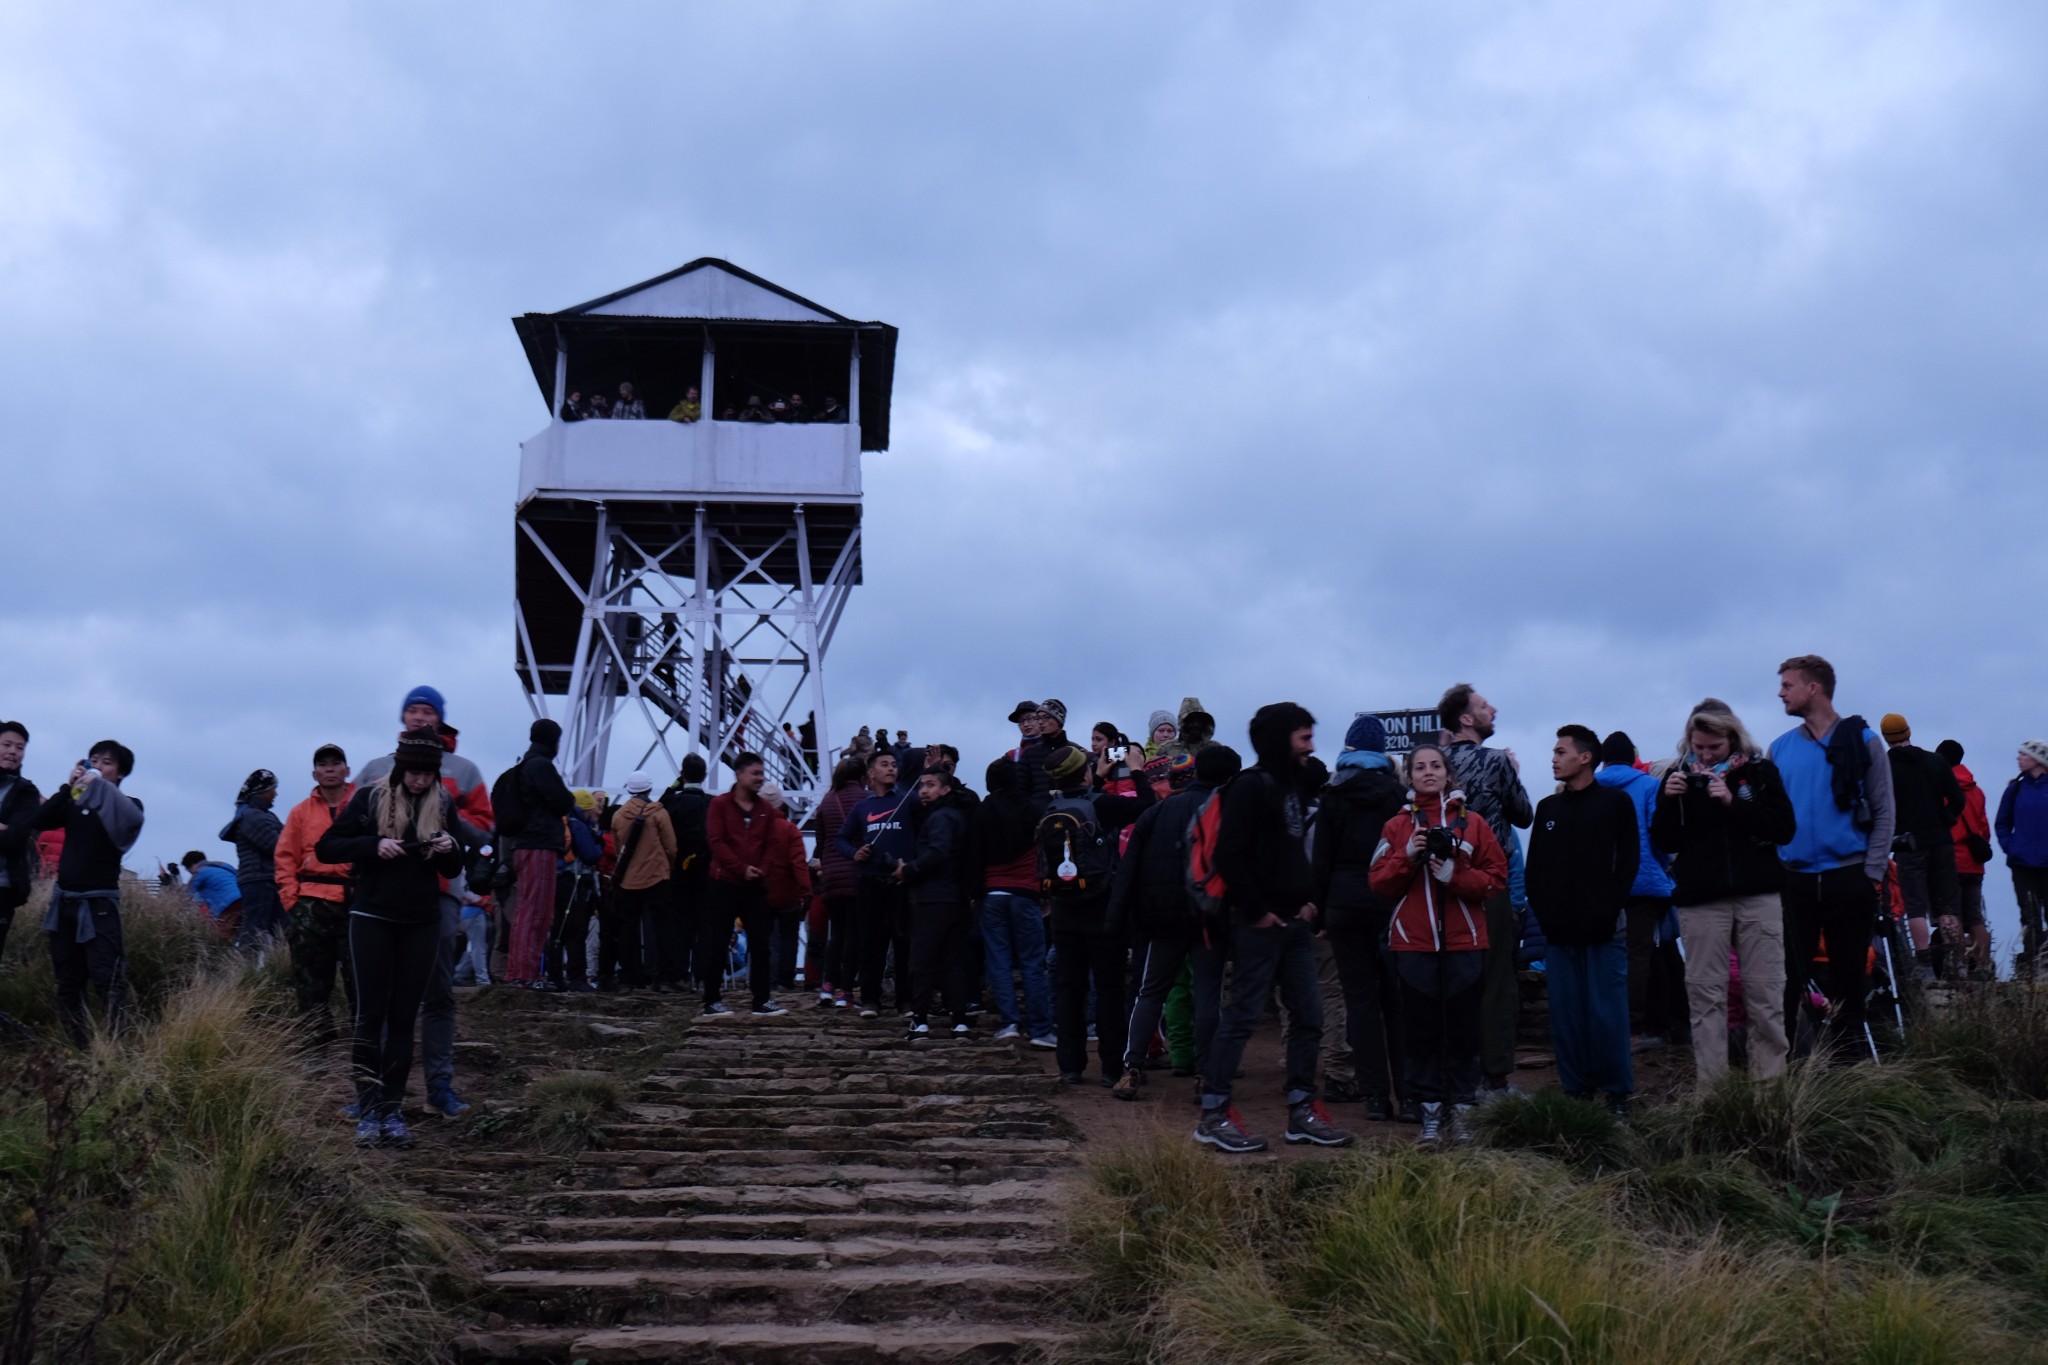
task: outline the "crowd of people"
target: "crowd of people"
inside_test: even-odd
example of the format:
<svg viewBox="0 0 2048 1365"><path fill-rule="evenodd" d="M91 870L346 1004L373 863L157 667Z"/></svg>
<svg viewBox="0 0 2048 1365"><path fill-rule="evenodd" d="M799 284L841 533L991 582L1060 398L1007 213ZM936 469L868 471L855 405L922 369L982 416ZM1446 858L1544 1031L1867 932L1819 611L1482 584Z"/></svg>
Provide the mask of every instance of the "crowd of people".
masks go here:
<svg viewBox="0 0 2048 1365"><path fill-rule="evenodd" d="M799 391L763 400L758 393L750 394L744 404L725 404L716 415L720 421L795 424L848 422L849 412L835 395L827 395L814 407L808 404ZM619 383L616 397L597 390L587 396L580 388L567 392L558 415L565 422L592 420L645 420L648 416L645 403L630 381ZM691 385L667 413L668 420L686 424L701 421L705 414L699 388Z"/></svg>
<svg viewBox="0 0 2048 1365"><path fill-rule="evenodd" d="M1330 1105L1357 1104L1367 1121L1407 1120L1425 1145L1464 1140L1473 1107L1512 1092L1522 970L1541 967L1561 1088L1626 1118L1642 1049L1689 1042L1702 1081L1740 1065L1764 1080L1804 1050L1844 1064L1878 1051L1868 1007L1876 987L1898 1002L1914 982L1995 974L1981 891L1995 837L2021 903L2016 972L2034 974L2048 900L2048 741L2025 741L1993 817L1955 742L1920 749L1904 717L1839 714L1832 666L1809 654L1781 665L1779 697L1794 724L1765 747L1726 704L1707 698L1685 717L1669 757L1648 759L1625 734L1565 724L1549 754L1552 790L1533 801L1517 755L1492 745L1497 710L1466 683L1444 692L1439 734L1393 756L1380 718L1357 715L1331 768L1315 757L1315 717L1292 701L1264 706L1250 719L1248 763L1195 698L1151 715L1141 740L1105 720L1076 742L1059 699L1016 704L1017 745L987 763L978 792L961 778L958 749L862 729L803 829L757 753L734 755L724 791L709 793L704 758L688 755L671 783L633 772L620 802L568 787L555 765L560 726L537 719L522 759L486 786L431 686L407 694L393 751L352 769L336 744L313 751L310 793L277 817L278 778L261 768L244 781L221 837L237 849L234 866L188 853L182 890L225 938L256 954L281 930L312 1045L336 1038L328 1004L338 979L348 999L358 1141L410 1145L402 1110L417 1032L429 1108L460 1115L452 1058L457 984L689 995L707 1019L733 1014L724 988L738 978L753 1015L782 1015L799 987L822 1009L900 1018L910 1040L972 1033L990 1013L994 1039L1053 1052L1060 1080L1139 1101L1159 1070L1192 1080L1196 1140L1228 1153L1263 1149L1231 1101L1248 1043L1278 996L1288 1142L1350 1144ZM41 868L55 881L43 919L65 1029L84 1042L91 985L116 1029L124 1014L120 865L144 823L128 748L103 740L47 800L22 773L28 728L0 722L0 936Z"/></svg>

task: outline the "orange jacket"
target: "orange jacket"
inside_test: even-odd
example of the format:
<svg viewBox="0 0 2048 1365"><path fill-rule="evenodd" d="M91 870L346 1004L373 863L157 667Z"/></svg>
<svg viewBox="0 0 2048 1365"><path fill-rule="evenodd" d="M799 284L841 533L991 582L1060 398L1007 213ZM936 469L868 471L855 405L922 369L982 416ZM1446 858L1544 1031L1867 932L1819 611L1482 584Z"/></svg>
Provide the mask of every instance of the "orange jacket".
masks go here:
<svg viewBox="0 0 2048 1365"><path fill-rule="evenodd" d="M352 782L344 788L340 804L331 808L317 788L289 811L275 848L275 871L280 903L287 912L303 897L339 903L346 899L351 865L322 863L312 855L317 841L328 832L338 814L357 790Z"/></svg>
<svg viewBox="0 0 2048 1365"><path fill-rule="evenodd" d="M1484 902L1507 887L1507 861L1486 819L1466 813L1462 800L1451 802L1447 814L1441 797L1419 797L1387 822L1367 878L1372 891L1398 903L1389 930L1388 949L1397 952L1473 951L1488 948ZM1407 846L1419 825L1423 828L1448 824L1458 830L1459 848L1448 883L1431 876L1427 861L1410 857Z"/></svg>

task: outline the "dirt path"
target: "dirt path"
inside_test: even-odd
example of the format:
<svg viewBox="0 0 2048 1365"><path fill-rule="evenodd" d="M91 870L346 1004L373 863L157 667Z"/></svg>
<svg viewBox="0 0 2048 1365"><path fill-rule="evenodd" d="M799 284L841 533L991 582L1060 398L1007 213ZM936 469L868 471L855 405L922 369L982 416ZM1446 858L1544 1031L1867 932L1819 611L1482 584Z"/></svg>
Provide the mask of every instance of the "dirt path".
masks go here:
<svg viewBox="0 0 2048 1365"><path fill-rule="evenodd" d="M463 1003L463 1090L479 1107L462 1121L423 1123L419 1149L392 1161L421 1195L478 1231L492 1248L480 1295L461 1309L474 1326L455 1343L463 1361L916 1362L1003 1360L1062 1338L1055 1299L1075 1276L1058 1258L1056 1209L1076 1162L1072 1128L1056 1113L1048 1067L1036 1056L978 1038L904 1042L900 1022L804 1008L778 1018L696 1021L692 1007L674 996L538 995L494 990ZM615 1079L625 1104L595 1125L598 1146L573 1156L550 1155L530 1141L532 1086L562 1072Z"/></svg>

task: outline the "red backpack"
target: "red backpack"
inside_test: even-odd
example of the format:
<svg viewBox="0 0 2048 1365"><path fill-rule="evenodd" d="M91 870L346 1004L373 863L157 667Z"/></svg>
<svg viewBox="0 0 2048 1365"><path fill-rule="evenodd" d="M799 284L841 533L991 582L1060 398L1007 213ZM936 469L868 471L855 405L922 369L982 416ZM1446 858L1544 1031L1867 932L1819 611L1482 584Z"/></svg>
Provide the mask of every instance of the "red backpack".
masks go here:
<svg viewBox="0 0 2048 1365"><path fill-rule="evenodd" d="M1185 843L1188 850L1187 888L1189 897L1203 922L1221 919L1225 909L1227 892L1224 880L1216 865L1216 854L1220 825L1222 789L1217 789L1201 806L1189 822L1185 835Z"/></svg>

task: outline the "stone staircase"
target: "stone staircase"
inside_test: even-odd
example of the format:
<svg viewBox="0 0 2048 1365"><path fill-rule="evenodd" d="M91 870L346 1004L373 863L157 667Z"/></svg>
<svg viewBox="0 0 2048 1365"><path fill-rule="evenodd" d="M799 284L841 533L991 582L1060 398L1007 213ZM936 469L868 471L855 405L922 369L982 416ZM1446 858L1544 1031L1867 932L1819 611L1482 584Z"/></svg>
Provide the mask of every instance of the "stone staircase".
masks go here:
<svg viewBox="0 0 2048 1365"><path fill-rule="evenodd" d="M1065 1340L1058 1299L1078 1278L1057 1248L1057 1209L1075 1161L1075 1142L1053 1106L1053 1082L1037 1058L981 1036L904 1042L897 1022L801 1008L784 1017L696 1020L629 1090L630 1103L599 1131L600 1145L571 1159L513 1152L452 1154L412 1166L407 1178L494 1243L493 1263L464 1314L477 1325L454 1343L462 1362L971 1362L1028 1358ZM574 997L581 1012L615 1010L634 1029L652 998ZM560 1017L564 1001L539 995L498 1016L509 1039L520 1036L520 1014ZM671 1022L689 1009L678 1000L658 1005ZM558 1021L537 1032L559 1038Z"/></svg>

